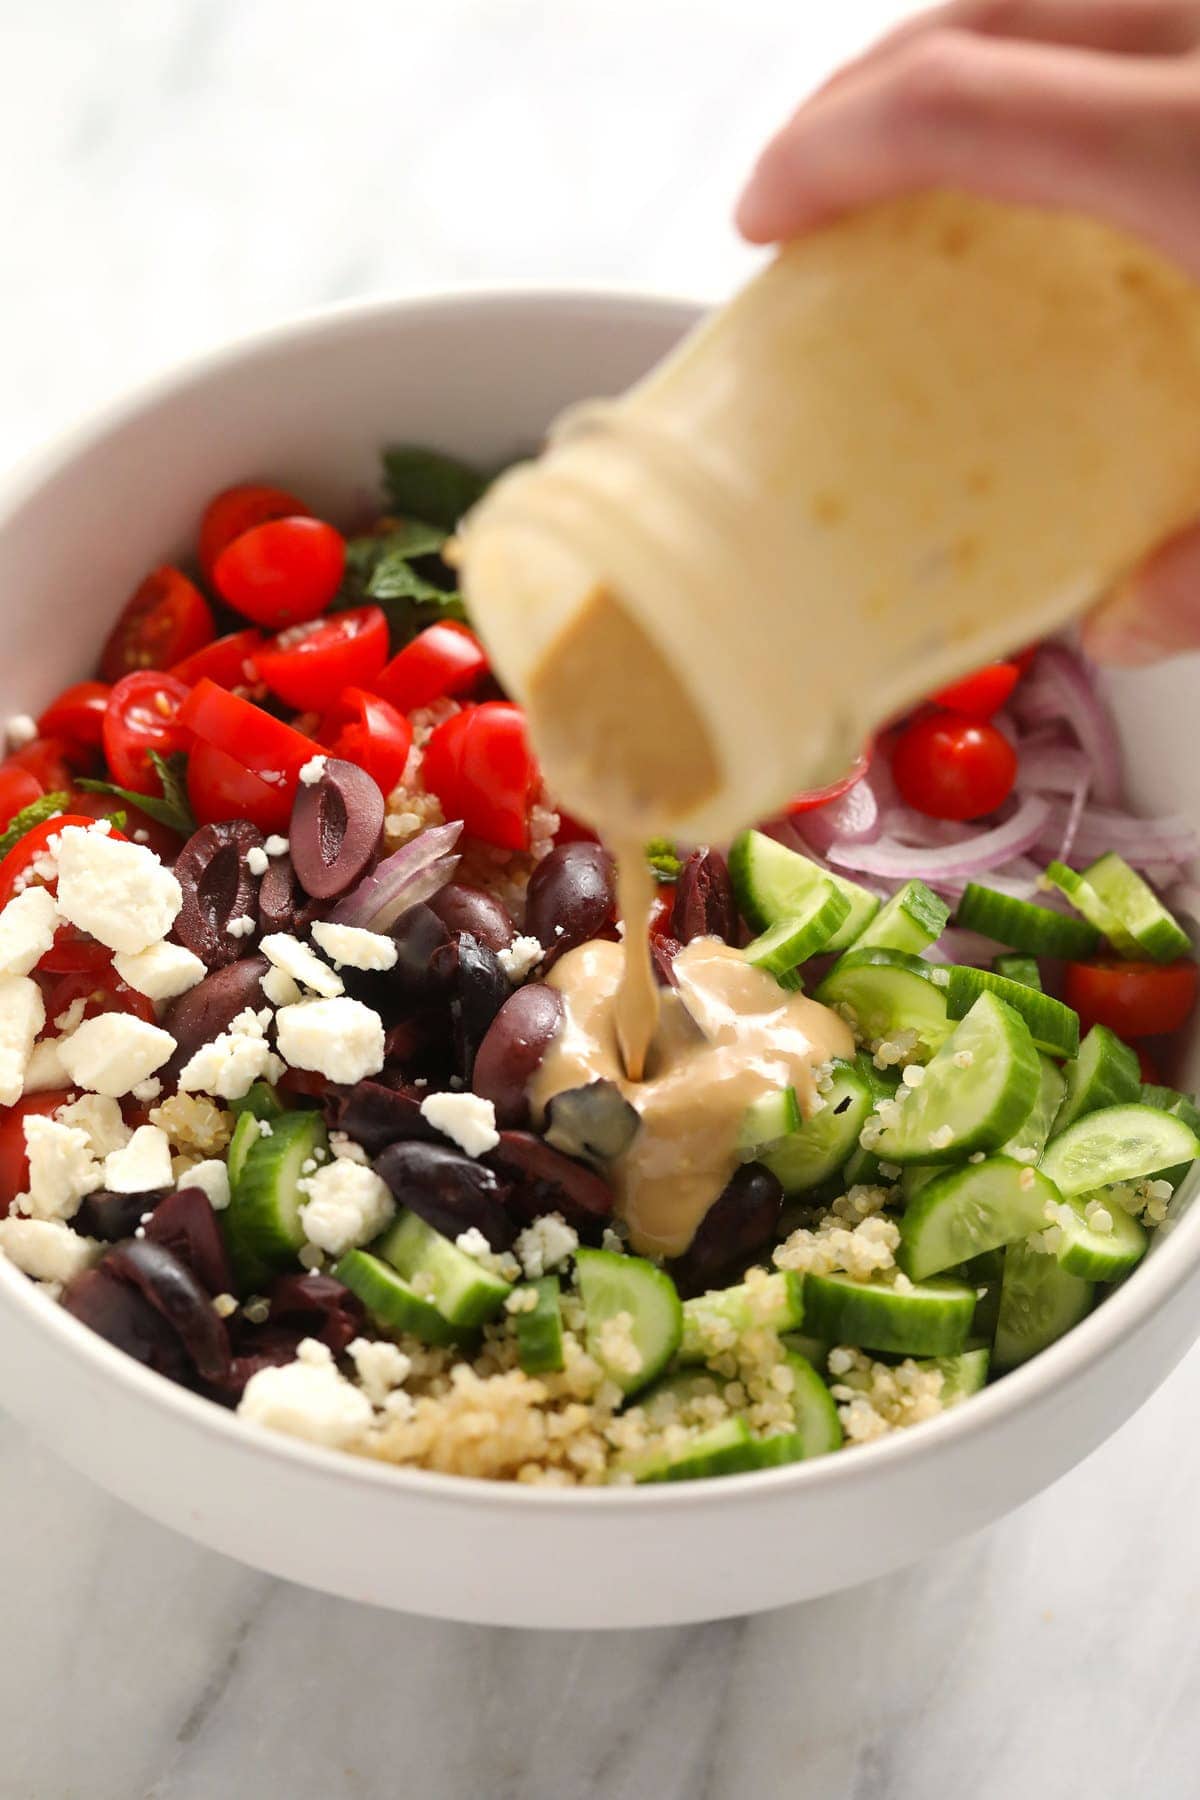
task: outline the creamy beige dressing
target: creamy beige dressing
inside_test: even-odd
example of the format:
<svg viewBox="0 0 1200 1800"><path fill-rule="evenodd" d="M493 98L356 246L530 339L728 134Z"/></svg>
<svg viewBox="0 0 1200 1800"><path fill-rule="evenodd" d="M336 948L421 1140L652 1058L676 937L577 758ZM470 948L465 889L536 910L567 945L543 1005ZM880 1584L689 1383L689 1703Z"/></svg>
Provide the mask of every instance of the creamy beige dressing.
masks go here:
<svg viewBox="0 0 1200 1800"><path fill-rule="evenodd" d="M765 1094L793 1085L804 1117L817 1110L814 1067L853 1052L851 1032L839 1016L802 995L784 992L770 975L747 963L739 951L713 938L702 938L685 947L675 960L676 988L655 995L655 1023L642 1081L629 1078L619 1045L618 1015L623 977L631 963L622 944L597 939L564 954L546 979L564 996L564 1021L534 1080L530 1096L537 1123L555 1094L601 1078L615 1082L640 1115L641 1126L628 1151L608 1168L621 1218L626 1222L634 1249L646 1255L680 1255L737 1166L736 1143L748 1107Z"/></svg>
<svg viewBox="0 0 1200 1800"><path fill-rule="evenodd" d="M622 975L615 1002L615 1031L625 1074L633 1082L641 1082L659 1021L659 992L651 959L648 928L654 888L641 843L616 845L618 907L624 930L624 957Z"/></svg>

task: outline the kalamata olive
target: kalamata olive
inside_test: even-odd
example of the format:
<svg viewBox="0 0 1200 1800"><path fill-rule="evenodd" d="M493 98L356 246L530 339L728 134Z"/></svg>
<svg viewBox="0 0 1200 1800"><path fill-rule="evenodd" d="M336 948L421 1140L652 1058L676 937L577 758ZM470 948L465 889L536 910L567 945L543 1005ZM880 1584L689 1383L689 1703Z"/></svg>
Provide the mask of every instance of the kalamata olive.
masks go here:
<svg viewBox="0 0 1200 1800"><path fill-rule="evenodd" d="M164 1246L188 1267L211 1296L235 1293L234 1279L228 1254L216 1215L206 1194L200 1188L185 1186L162 1200L154 1209L145 1227L146 1238Z"/></svg>
<svg viewBox="0 0 1200 1800"><path fill-rule="evenodd" d="M138 1226L144 1214L151 1211L165 1196L169 1190L165 1189L134 1194L116 1193L101 1189L84 1197L72 1222L74 1229L83 1235L114 1243L132 1235Z"/></svg>
<svg viewBox="0 0 1200 1800"><path fill-rule="evenodd" d="M561 1024L563 1009L561 994L545 984L533 983L513 991L495 1016L477 1051L472 1078L473 1091L493 1102L498 1124L503 1128L521 1128L529 1122L528 1088Z"/></svg>
<svg viewBox="0 0 1200 1800"><path fill-rule="evenodd" d="M290 855L297 875L307 894L319 899L328 899L346 892L360 878L378 849L386 807L378 784L362 767L342 759L327 758L320 778L309 785L302 781L297 786L289 830Z"/></svg>
<svg viewBox="0 0 1200 1800"><path fill-rule="evenodd" d="M615 926L617 913L615 865L611 854L599 844L580 841L557 846L535 867L527 888L525 930L540 941L546 952L542 967L547 971L563 952L609 931Z"/></svg>
<svg viewBox="0 0 1200 1800"><path fill-rule="evenodd" d="M624 1154L641 1126L640 1115L611 1080L599 1079L581 1086L559 1092L548 1102L544 1140L565 1154L593 1164L602 1164Z"/></svg>
<svg viewBox="0 0 1200 1800"><path fill-rule="evenodd" d="M178 1334L186 1352L202 1379L218 1383L228 1371L231 1353L227 1329L195 1275L170 1249L149 1239L131 1238L112 1248L104 1257L104 1270L135 1288Z"/></svg>
<svg viewBox="0 0 1200 1800"><path fill-rule="evenodd" d="M336 1354L340 1354L363 1330L366 1317L362 1302L343 1284L330 1275L289 1273L277 1277L266 1290L270 1325L300 1329L304 1336L316 1338L323 1342Z"/></svg>
<svg viewBox="0 0 1200 1800"><path fill-rule="evenodd" d="M690 853L683 863L676 885L672 914L672 934L683 946L702 936L715 936L730 944L736 943L738 934L738 914L731 880L725 859L717 852L706 848L698 848Z"/></svg>
<svg viewBox="0 0 1200 1800"><path fill-rule="evenodd" d="M674 961L683 947L678 939L655 934L651 939L650 945L652 966L658 985L670 987L677 985L674 970Z"/></svg>
<svg viewBox="0 0 1200 1800"><path fill-rule="evenodd" d="M522 1131L502 1131L500 1144L486 1159L504 1179L514 1184L507 1203L510 1211L526 1222L550 1212L558 1212L577 1230L592 1230L613 1213L613 1194L607 1183L594 1171L533 1135Z"/></svg>
<svg viewBox="0 0 1200 1800"><path fill-rule="evenodd" d="M422 1094L409 1088L391 1088L378 1082L364 1079L337 1097L331 1123L360 1145L373 1159L390 1144L411 1139L442 1143L443 1137L424 1118L420 1109Z"/></svg>
<svg viewBox="0 0 1200 1800"><path fill-rule="evenodd" d="M249 821L233 820L203 826L186 842L173 867L183 893L183 903L174 927L176 937L213 971L240 959L247 947L247 937L229 932L230 923L246 917L258 922L258 881L250 872L245 859L250 849L263 846L263 834Z"/></svg>
<svg viewBox="0 0 1200 1800"><path fill-rule="evenodd" d="M511 946L516 935L513 919L501 901L487 892L464 884L450 883L429 901L429 905L452 933L468 932L480 943L497 952Z"/></svg>
<svg viewBox="0 0 1200 1800"><path fill-rule="evenodd" d="M742 1164L704 1216L687 1251L672 1263L670 1271L681 1292L688 1295L705 1290L730 1270L739 1270L774 1240L783 1204L783 1190L777 1178L760 1163Z"/></svg>
<svg viewBox="0 0 1200 1800"><path fill-rule="evenodd" d="M101 1337L146 1366L176 1382L190 1384L193 1371L177 1331L134 1287L120 1280L102 1264L75 1277L64 1289L60 1302L66 1310Z"/></svg>
<svg viewBox="0 0 1200 1800"><path fill-rule="evenodd" d="M320 904L309 899L299 882L289 853L279 856L272 856L259 884L258 904L260 927L264 934L282 932L297 934L322 912Z"/></svg>
<svg viewBox="0 0 1200 1800"><path fill-rule="evenodd" d="M505 1187L491 1168L459 1151L438 1145L412 1141L393 1143L375 1160L375 1168L400 1204L410 1209L451 1240L472 1227L479 1229L495 1251L509 1248L516 1232L504 1208Z"/></svg>
<svg viewBox="0 0 1200 1800"><path fill-rule="evenodd" d="M458 1072L465 1081L470 1081L477 1049L496 1016L512 992L511 984L494 951L479 943L470 933L459 932L450 945L435 953L434 966L441 973L453 967L449 1006Z"/></svg>
<svg viewBox="0 0 1200 1800"><path fill-rule="evenodd" d="M397 962L387 974L388 988L393 997L409 1007L421 1006L449 997L457 967L456 959L446 959L446 952L453 941L450 931L429 905L421 904L404 911L392 926L390 934L397 946Z"/></svg>
<svg viewBox="0 0 1200 1800"><path fill-rule="evenodd" d="M257 955L214 971L170 1004L163 1019L164 1026L176 1040L176 1049L164 1072L165 1080L174 1080L195 1051L224 1032L234 1018L246 1008L259 1009L265 1004L261 983L269 967L265 958Z"/></svg>

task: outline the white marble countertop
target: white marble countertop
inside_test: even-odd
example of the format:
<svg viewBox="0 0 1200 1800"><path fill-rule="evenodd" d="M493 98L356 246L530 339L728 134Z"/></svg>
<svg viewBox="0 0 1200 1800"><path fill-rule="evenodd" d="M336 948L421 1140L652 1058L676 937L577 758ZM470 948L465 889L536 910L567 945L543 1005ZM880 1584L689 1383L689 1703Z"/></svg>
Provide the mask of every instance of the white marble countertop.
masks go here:
<svg viewBox="0 0 1200 1800"><path fill-rule="evenodd" d="M527 1634L437 1624L375 1612L265 1579L142 1520L0 1423L0 1800L212 1800L215 1795L366 1800L410 1790L435 1800L744 1800L928 1800L932 1796L1183 1800L1197 1794L1200 1757L1200 1547L1193 1525L1200 1482L1200 1352L1116 1439L1053 1490L982 1537L861 1590L754 1620L637 1635ZM836 58L902 10L893 0L848 0L830 9L778 0L349 0L0 0L1 462L175 355L297 309L353 295L491 276L620 280L719 295L750 263L724 223L740 177L761 135Z"/></svg>

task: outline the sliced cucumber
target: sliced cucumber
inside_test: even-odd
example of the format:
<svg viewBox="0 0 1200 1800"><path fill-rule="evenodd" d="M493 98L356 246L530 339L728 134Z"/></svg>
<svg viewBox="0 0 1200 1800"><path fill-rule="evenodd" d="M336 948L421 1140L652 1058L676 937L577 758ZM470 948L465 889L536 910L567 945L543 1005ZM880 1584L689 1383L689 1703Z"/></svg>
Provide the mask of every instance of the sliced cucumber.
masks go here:
<svg viewBox="0 0 1200 1800"><path fill-rule="evenodd" d="M410 1335L431 1346L442 1346L461 1342L463 1334L456 1331L429 1301L419 1296L391 1266L366 1251L352 1250L343 1255L333 1269L334 1277L358 1297L375 1325L390 1336Z"/></svg>
<svg viewBox="0 0 1200 1800"><path fill-rule="evenodd" d="M859 1035L868 1042L890 1039L903 1030L913 1030L927 1053L933 1051L947 1034L946 985L936 979L935 966L901 950L855 948L845 953L819 986L814 997L827 1005L849 1007Z"/></svg>
<svg viewBox="0 0 1200 1800"><path fill-rule="evenodd" d="M1053 1184L1032 1167L1002 1155L943 1174L923 1188L910 1203L900 1224L901 1241L896 1258L908 1275L917 1281L957 1266L984 1252L1024 1238L1052 1223L1046 1209L1060 1198Z"/></svg>
<svg viewBox="0 0 1200 1800"><path fill-rule="evenodd" d="M293 1265L306 1240L299 1214L305 1198L300 1186L307 1165L315 1166L319 1151L328 1154L328 1134L319 1113L295 1111L276 1120L269 1135L263 1136L253 1115L243 1115L234 1134L246 1133L239 1151L236 1176L231 1173L231 1201L219 1218L241 1283L255 1285L268 1275Z"/></svg>
<svg viewBox="0 0 1200 1800"><path fill-rule="evenodd" d="M1039 1049L1060 1057L1073 1056L1079 1049L1079 1022L1077 1014L1058 1000L1032 987L985 970L964 966L950 967L946 993L948 1014L951 1019L962 1019L984 991L995 994L1025 1020L1034 1043Z"/></svg>
<svg viewBox="0 0 1200 1800"><path fill-rule="evenodd" d="M904 1165L900 1179L900 1188L906 1202L910 1202L931 1183L942 1176L945 1171L937 1165L917 1164Z"/></svg>
<svg viewBox="0 0 1200 1800"><path fill-rule="evenodd" d="M1140 1089L1141 1103L1155 1106L1180 1119L1200 1138L1200 1112L1191 1096L1172 1089L1147 1083ZM1177 1187L1191 1168L1191 1162L1185 1162L1160 1172L1161 1179L1170 1181L1173 1187Z"/></svg>
<svg viewBox="0 0 1200 1800"><path fill-rule="evenodd" d="M730 1417L710 1427L692 1429L682 1446L669 1450L662 1444L620 1456L614 1465L612 1477L640 1483L691 1480L727 1475L759 1466L756 1445L746 1420L740 1417Z"/></svg>
<svg viewBox="0 0 1200 1800"><path fill-rule="evenodd" d="M525 1373L533 1375L561 1370L564 1365L564 1345L559 1282L556 1276L548 1275L514 1289L514 1294L523 1296L532 1292L536 1297L535 1305L513 1313L517 1341L519 1365Z"/></svg>
<svg viewBox="0 0 1200 1800"><path fill-rule="evenodd" d="M1094 1282L1112 1282L1122 1280L1145 1255L1149 1241L1145 1228L1113 1197L1103 1190L1095 1195L1081 1195L1063 1202L1055 1219L1062 1238L1056 1253L1059 1264L1069 1273ZM1102 1231L1088 1219L1087 1210L1091 1201L1099 1202L1111 1222L1108 1229Z"/></svg>
<svg viewBox="0 0 1200 1800"><path fill-rule="evenodd" d="M258 1081L253 1084L245 1095L229 1102L229 1110L238 1116L248 1113L259 1119L273 1120L283 1115L288 1110L274 1087L266 1081Z"/></svg>
<svg viewBox="0 0 1200 1800"><path fill-rule="evenodd" d="M1131 1104L1104 1108L1088 1114L1050 1142L1040 1165L1065 1198L1119 1182L1137 1180L1184 1162L1192 1162L1200 1153L1200 1139L1183 1120L1153 1107Z"/></svg>
<svg viewBox="0 0 1200 1800"><path fill-rule="evenodd" d="M452 1327L467 1331L498 1315L512 1289L512 1284L495 1276L413 1212L403 1212L375 1246L378 1255L410 1283L418 1274L428 1277L430 1302Z"/></svg>
<svg viewBox="0 0 1200 1800"><path fill-rule="evenodd" d="M1127 957L1136 958L1139 952L1136 941L1083 875L1060 862L1054 861L1048 865L1045 878L1060 890L1086 921L1106 938L1115 950Z"/></svg>
<svg viewBox="0 0 1200 1800"><path fill-rule="evenodd" d="M575 1256L576 1276L585 1311L585 1339L588 1352L622 1392L629 1394L647 1385L660 1374L679 1347L683 1331L683 1310L676 1288L668 1275L643 1258L595 1249L580 1249Z"/></svg>
<svg viewBox="0 0 1200 1800"><path fill-rule="evenodd" d="M260 1139L257 1115L245 1112L236 1122L226 1154L227 1168L231 1186L237 1182L251 1146Z"/></svg>
<svg viewBox="0 0 1200 1800"><path fill-rule="evenodd" d="M1140 1071L1136 1053L1104 1025L1093 1025L1082 1041L1078 1055L1065 1066L1066 1092L1052 1128L1052 1137L1058 1136L1079 1119L1092 1112L1111 1106L1137 1102L1140 1090Z"/></svg>
<svg viewBox="0 0 1200 1800"><path fill-rule="evenodd" d="M1192 954L1191 940L1169 911L1164 907L1148 884L1116 852L1109 852L1088 867L1082 877L1133 940L1141 953L1156 961L1165 963Z"/></svg>
<svg viewBox="0 0 1200 1800"><path fill-rule="evenodd" d="M1047 956L1078 960L1091 956L1099 948L1100 932L1095 924L1001 893L979 884L968 883L956 911L956 923L1032 956Z"/></svg>
<svg viewBox="0 0 1200 1800"><path fill-rule="evenodd" d="M743 953L747 961L781 978L792 974L799 964L830 947L849 911L848 901L830 879L822 879L797 898L796 909L789 917L767 928L746 945Z"/></svg>
<svg viewBox="0 0 1200 1800"><path fill-rule="evenodd" d="M1094 1285L1064 1270L1055 1257L1022 1243L1010 1245L1006 1251L992 1359L994 1368L999 1372L1012 1369L1050 1345L1083 1319L1090 1310L1094 1299Z"/></svg>
<svg viewBox="0 0 1200 1800"><path fill-rule="evenodd" d="M998 1313L1006 1250L996 1249L975 1257L956 1271L957 1277L972 1287L976 1294L976 1306L969 1342L990 1344L994 1337Z"/></svg>
<svg viewBox="0 0 1200 1800"><path fill-rule="evenodd" d="M965 1347L976 1306L976 1290L960 1282L942 1278L899 1287L883 1282L864 1283L842 1274L813 1275L804 1276L804 1306L806 1323L814 1333L835 1343L913 1356L937 1356L957 1353Z"/></svg>
<svg viewBox="0 0 1200 1800"><path fill-rule="evenodd" d="M990 1359L989 1349L983 1346L965 1350L956 1355L930 1359L926 1366L937 1369L944 1376L940 1399L945 1407L956 1403L960 1400L980 1391L986 1384Z"/></svg>
<svg viewBox="0 0 1200 1800"><path fill-rule="evenodd" d="M785 1366L791 1371L794 1383L791 1394L794 1423L791 1429L756 1440L755 1467L777 1466L830 1453L842 1447L844 1435L836 1405L828 1387L810 1361L801 1354L789 1349L785 1357Z"/></svg>
<svg viewBox="0 0 1200 1800"><path fill-rule="evenodd" d="M822 1097L824 1106L785 1139L761 1150L758 1159L780 1180L786 1194L801 1192L818 1186L840 1169L858 1146L859 1134L871 1111L872 1097L866 1082L854 1066L838 1060L833 1064L831 1088Z"/></svg>
<svg viewBox="0 0 1200 1800"><path fill-rule="evenodd" d="M853 941L853 949L880 948L893 949L917 955L936 941L949 920L949 909L943 900L920 880L909 880L882 907Z"/></svg>
<svg viewBox="0 0 1200 1800"><path fill-rule="evenodd" d="M765 1151L801 1128L803 1120L794 1087L788 1087L765 1095L751 1105L744 1116L737 1140L736 1152L740 1161L756 1161Z"/></svg>
<svg viewBox="0 0 1200 1800"><path fill-rule="evenodd" d="M1044 991L1038 964L1034 957L1019 953L1005 953L993 958L992 969L996 975L1038 991Z"/></svg>
<svg viewBox="0 0 1200 1800"><path fill-rule="evenodd" d="M849 946L879 909L879 900L858 884L824 870L809 859L760 832L747 830L734 840L729 853L729 868L739 909L753 930L763 932L793 919L805 908L807 896L816 884L829 881L847 902L827 949L838 950Z"/></svg>
<svg viewBox="0 0 1200 1800"><path fill-rule="evenodd" d="M682 1335L677 1360L684 1365L702 1362L729 1349L730 1341L757 1327L782 1333L796 1330L803 1321L803 1279L789 1270L771 1273L764 1281L753 1286L744 1283L688 1299L682 1309Z"/></svg>
<svg viewBox="0 0 1200 1800"><path fill-rule="evenodd" d="M897 1121L884 1126L873 1147L882 1159L902 1164L956 1162L975 1150L996 1151L1021 1128L1039 1096L1042 1068L1024 1019L994 994L984 990L927 1067L923 1081L900 1102Z"/></svg>
<svg viewBox="0 0 1200 1800"><path fill-rule="evenodd" d="M1044 1150L1065 1092L1066 1081L1057 1064L1043 1054L1040 1059L1041 1076L1038 1096L1028 1118L1010 1140L1002 1147L1003 1153L1021 1162L1036 1162Z"/></svg>

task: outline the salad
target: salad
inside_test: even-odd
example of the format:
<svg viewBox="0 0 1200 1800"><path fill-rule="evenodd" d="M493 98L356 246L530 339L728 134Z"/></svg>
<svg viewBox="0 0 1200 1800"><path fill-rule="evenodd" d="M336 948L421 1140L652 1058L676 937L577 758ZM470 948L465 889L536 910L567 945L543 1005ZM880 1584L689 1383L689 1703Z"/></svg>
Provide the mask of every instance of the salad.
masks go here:
<svg viewBox="0 0 1200 1800"><path fill-rule="evenodd" d="M619 918L613 856L547 794L520 709L504 696L455 591L449 539L485 479L438 452L403 448L385 454L386 512L349 536L278 487L242 484L214 497L200 521L194 566L153 570L114 623L96 669L32 718L11 718L0 776L0 1250L46 1297L147 1367L262 1426L392 1464L547 1485L656 1482L759 1469L853 1447L953 1407L1061 1337L1137 1267L1199 1149L1200 1111L1161 1074L1197 999L1187 873L1199 846L1186 820L1137 818L1124 807L1119 741L1085 665L1058 642L979 671L897 723L841 781L722 846L646 845L655 896L648 920ZM659 1019L643 1080L627 1078L613 1025L616 985L647 934Z"/></svg>

